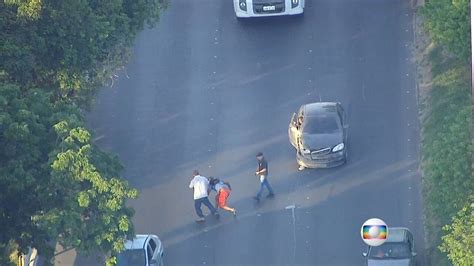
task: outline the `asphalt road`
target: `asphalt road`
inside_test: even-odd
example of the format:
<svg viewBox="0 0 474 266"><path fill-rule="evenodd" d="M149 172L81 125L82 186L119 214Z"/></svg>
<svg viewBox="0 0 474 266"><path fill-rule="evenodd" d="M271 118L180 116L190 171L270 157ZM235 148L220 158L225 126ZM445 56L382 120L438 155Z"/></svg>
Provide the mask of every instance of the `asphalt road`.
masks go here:
<svg viewBox="0 0 474 266"><path fill-rule="evenodd" d="M254 19L241 23L236 20L231 0L172 0L157 27L145 30L136 41L131 61L112 87L102 90L89 118L90 125L95 129L96 143L118 154L126 167L125 176L140 192L140 198L131 202L136 211L134 221L137 233L151 233L160 236L165 246L165 265L362 265L365 246L360 238L360 226L366 219L374 217L382 218L391 226L407 226L414 232L419 264L423 263L424 252L418 166L419 135L414 66L410 58L413 41L413 13L407 0L308 0L304 16ZM294 151L288 142L287 129L291 114L302 104L321 100L341 102L349 115L349 163L336 169L297 171ZM233 188L229 203L238 209L238 218L223 212L219 221L210 218L203 224L195 224L192 193L188 188L192 169L199 169L203 175L220 177L229 181ZM252 199L258 188L258 179L253 174L256 166L255 153L262 150L269 162L271 183L276 193L276 198L255 204Z"/></svg>

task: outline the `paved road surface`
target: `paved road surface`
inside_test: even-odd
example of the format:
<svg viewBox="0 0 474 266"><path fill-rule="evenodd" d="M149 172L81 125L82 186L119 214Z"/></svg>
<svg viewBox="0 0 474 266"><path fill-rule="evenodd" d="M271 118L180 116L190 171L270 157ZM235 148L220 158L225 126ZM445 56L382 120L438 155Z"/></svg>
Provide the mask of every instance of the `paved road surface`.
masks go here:
<svg viewBox="0 0 474 266"><path fill-rule="evenodd" d="M137 233L152 233L161 236L165 246L165 264L174 265L362 265L365 247L360 238L360 225L370 217L383 218L391 226L408 226L414 233L420 260L423 256L423 245L418 166L418 130L414 68L410 58L410 48L413 42L412 19L413 14L408 1L394 0L308 0L305 16L250 20L240 23L235 19L231 0L173 0L156 28L145 30L136 41L133 57L127 68L128 79L123 72L113 87L101 91L89 122L96 131L97 143L119 155L126 167L125 177L142 192L140 198L131 203L136 210L135 223ZM288 143L287 128L290 117L302 103L321 101L341 101L349 114L349 164L335 169L297 171L294 151ZM238 219L224 212L219 222L211 219L202 225L196 224L191 191L187 188L192 169L199 169L204 176L214 175L229 180L233 187L230 204L238 209ZM264 152L269 162L271 182L277 194L276 198L257 205L251 200L258 187L258 180L253 174L256 166L255 155L258 150ZM295 204L295 210L286 208Z"/></svg>

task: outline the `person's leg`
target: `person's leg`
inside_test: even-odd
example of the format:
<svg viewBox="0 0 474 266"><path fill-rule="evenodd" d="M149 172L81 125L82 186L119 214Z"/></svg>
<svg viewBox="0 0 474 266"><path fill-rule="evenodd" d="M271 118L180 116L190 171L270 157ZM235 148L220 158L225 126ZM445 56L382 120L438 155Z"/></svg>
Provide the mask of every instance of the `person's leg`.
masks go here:
<svg viewBox="0 0 474 266"><path fill-rule="evenodd" d="M196 213L200 218L204 218L204 216L202 212L201 207L202 199L198 199L194 200L194 205Z"/></svg>
<svg viewBox="0 0 474 266"><path fill-rule="evenodd" d="M265 178L263 184L264 182L264 184L268 190L269 191L269 195L273 195L274 193L272 188L267 178Z"/></svg>
<svg viewBox="0 0 474 266"><path fill-rule="evenodd" d="M256 199L259 200L261 196L261 195L263 192L264 187L264 183L266 179L265 178L264 182L261 182L260 185L259 190L256 196Z"/></svg>
<svg viewBox="0 0 474 266"><path fill-rule="evenodd" d="M227 204L227 200L230 195L230 191L226 190L222 190L220 191L219 202L219 207L234 214L235 216L236 212L235 209L228 206Z"/></svg>
<svg viewBox="0 0 474 266"><path fill-rule="evenodd" d="M214 209L214 207L209 200L208 197L204 197L206 198L203 198L202 203L206 206L208 207L212 214L216 214L217 210L215 207Z"/></svg>
<svg viewBox="0 0 474 266"><path fill-rule="evenodd" d="M218 192L215 197L215 208L218 209L219 205L219 201L218 203L219 199L219 192Z"/></svg>

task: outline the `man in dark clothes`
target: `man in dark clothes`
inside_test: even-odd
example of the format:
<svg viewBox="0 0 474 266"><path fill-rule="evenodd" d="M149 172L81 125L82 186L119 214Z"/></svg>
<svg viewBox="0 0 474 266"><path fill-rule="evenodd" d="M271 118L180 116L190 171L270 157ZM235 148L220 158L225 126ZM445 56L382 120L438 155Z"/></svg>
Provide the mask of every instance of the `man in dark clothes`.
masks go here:
<svg viewBox="0 0 474 266"><path fill-rule="evenodd" d="M263 155L260 151L256 156L258 162L258 166L256 171L255 174L256 175L260 177L260 186L259 190L257 194L254 198L257 202L260 201L261 194L263 193L264 187L266 187L269 193L267 196L269 198L274 196L274 193L272 188L268 180L268 172L269 174L268 168L268 164Z"/></svg>

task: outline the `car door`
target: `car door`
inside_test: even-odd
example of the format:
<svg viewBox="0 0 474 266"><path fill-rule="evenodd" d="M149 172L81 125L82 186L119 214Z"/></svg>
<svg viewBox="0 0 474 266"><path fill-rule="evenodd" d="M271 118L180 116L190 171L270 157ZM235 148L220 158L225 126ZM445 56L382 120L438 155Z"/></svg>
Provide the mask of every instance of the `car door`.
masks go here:
<svg viewBox="0 0 474 266"><path fill-rule="evenodd" d="M297 114L295 113L294 112L291 118L288 130L290 144L296 149L297 147L297 140L299 132L298 133L297 120Z"/></svg>
<svg viewBox="0 0 474 266"><path fill-rule="evenodd" d="M151 256L152 258L150 262L150 265L158 266L162 265L162 258L160 253L161 247L161 241L160 243L159 239L155 239L155 237L152 237L149 242L148 247L149 245L149 249L152 255Z"/></svg>
<svg viewBox="0 0 474 266"><path fill-rule="evenodd" d="M154 252L149 244L146 245L147 262L147 266L152 265L154 265L153 256L153 252Z"/></svg>
<svg viewBox="0 0 474 266"><path fill-rule="evenodd" d="M407 235L407 240L409 247L411 255L410 264L410 265L414 265L415 263L415 259L416 253L415 251L413 235L408 230Z"/></svg>

